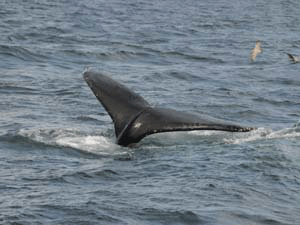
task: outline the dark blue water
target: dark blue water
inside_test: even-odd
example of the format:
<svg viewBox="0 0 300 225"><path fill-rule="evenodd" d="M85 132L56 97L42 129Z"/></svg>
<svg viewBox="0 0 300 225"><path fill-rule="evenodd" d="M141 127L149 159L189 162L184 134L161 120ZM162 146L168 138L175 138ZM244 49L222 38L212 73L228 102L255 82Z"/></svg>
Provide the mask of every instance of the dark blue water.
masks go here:
<svg viewBox="0 0 300 225"><path fill-rule="evenodd" d="M300 65L289 62L286 52L300 56L300 2L295 0L262 0L242 2L237 0L201 1L192 0L180 1L113 0L109 1L95 0L72 1L66 0L14 0L8 1L2 0L0 4L0 211L0 224L190 224L300 224ZM149 136L134 148L124 148L116 145L113 126L110 118L81 77L85 70L104 72L138 93L155 106L167 107L181 111L206 114L221 119L259 128L249 133L235 134L222 132L202 131L171 133ZM256 61L250 63L249 56L257 38L262 41L263 53L257 56Z"/></svg>

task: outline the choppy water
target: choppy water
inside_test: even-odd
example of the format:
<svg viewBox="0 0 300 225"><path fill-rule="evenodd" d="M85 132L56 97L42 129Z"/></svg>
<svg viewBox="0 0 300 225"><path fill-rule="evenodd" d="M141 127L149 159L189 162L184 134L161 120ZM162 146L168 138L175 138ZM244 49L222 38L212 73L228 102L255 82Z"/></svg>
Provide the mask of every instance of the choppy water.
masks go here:
<svg viewBox="0 0 300 225"><path fill-rule="evenodd" d="M95 0L71 1L66 0L0 1L0 193L0 224L282 224L299 224L300 218L300 64L290 64L286 52L300 55L300 2L295 0L262 0L242 2L237 0L203 1L190 0L182 1L113 0L109 1ZM111 120L85 83L81 74L87 69L105 72L134 90L154 105L167 107L183 111L207 114L214 117L259 128L253 132L241 134L205 131L181 132L149 136L135 148L124 148L116 145ZM257 38L262 41L263 52L254 63L249 62L249 56Z"/></svg>

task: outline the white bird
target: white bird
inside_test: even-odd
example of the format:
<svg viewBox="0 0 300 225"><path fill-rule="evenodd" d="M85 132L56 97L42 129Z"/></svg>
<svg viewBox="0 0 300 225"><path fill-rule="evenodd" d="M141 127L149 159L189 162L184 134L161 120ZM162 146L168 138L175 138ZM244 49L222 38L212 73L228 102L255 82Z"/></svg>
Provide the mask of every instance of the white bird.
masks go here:
<svg viewBox="0 0 300 225"><path fill-rule="evenodd" d="M256 56L261 53L262 53L261 41L260 40L256 40L256 44L255 48L252 49L250 56L251 61L255 61L256 60Z"/></svg>

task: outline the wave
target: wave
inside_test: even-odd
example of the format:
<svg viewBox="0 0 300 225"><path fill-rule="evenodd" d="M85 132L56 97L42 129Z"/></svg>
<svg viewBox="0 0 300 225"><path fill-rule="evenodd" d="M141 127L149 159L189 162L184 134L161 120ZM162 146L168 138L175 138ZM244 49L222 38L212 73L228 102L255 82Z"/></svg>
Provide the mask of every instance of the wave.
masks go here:
<svg viewBox="0 0 300 225"><path fill-rule="evenodd" d="M250 132L241 133L218 131L200 130L184 132L171 132L154 134L149 136L142 140L141 144L142 143L145 145L160 146L158 147L164 146L183 145L190 144L188 145L211 144L236 144L236 145L253 142L271 140L291 140L300 138L300 122L293 127L281 129L281 130L274 131L270 128L266 128L262 127L256 129Z"/></svg>
<svg viewBox="0 0 300 225"><path fill-rule="evenodd" d="M271 130L273 129L268 128L264 128L262 127L252 131L248 133L242 133L235 135L231 138L224 138L224 142L226 143L233 144L240 144L246 142L250 142L262 140L282 139L299 138L300 136L300 127L297 125L293 126L295 127L290 128L286 128L276 131Z"/></svg>
<svg viewBox="0 0 300 225"><path fill-rule="evenodd" d="M151 221L155 221L160 224L160 223L173 224L206 224L208 221L206 219L200 218L197 214L192 211L167 211L154 208L145 208L140 212L139 211L138 216L142 218L140 219L145 219Z"/></svg>
<svg viewBox="0 0 300 225"><path fill-rule="evenodd" d="M172 51L168 52L163 52L160 54L170 57L181 57L190 60L192 60L206 62L214 64L222 64L225 62L221 59L219 59L211 57L197 55L191 54L183 53L179 51Z"/></svg>
<svg viewBox="0 0 300 225"><path fill-rule="evenodd" d="M80 131L76 129L66 129L58 128L56 129L21 129L12 134L6 134L1 136L1 140L14 142L15 143L29 143L34 146L47 145L45 146L73 149L87 155L91 155L105 157L110 157L117 158L121 160L127 160L131 159L131 154L130 149L125 149L115 144L112 136L111 135L110 131L105 132L97 131L93 134L85 133Z"/></svg>
<svg viewBox="0 0 300 225"><path fill-rule="evenodd" d="M16 46L0 45L0 55L15 57L15 58L20 59L23 61L31 61L40 62L44 62L48 59L45 56L32 51L32 50L20 46Z"/></svg>
<svg viewBox="0 0 300 225"><path fill-rule="evenodd" d="M127 50L108 51L104 52L91 51L84 49L81 50L79 49L75 50L64 50L63 52L68 55L81 57L82 56L88 57L89 56L98 58L96 59L109 60L122 60L133 59L137 59L141 57L151 57L152 55L148 53L144 52L131 51Z"/></svg>
<svg viewBox="0 0 300 225"><path fill-rule="evenodd" d="M257 97L257 98L253 100L258 102L271 104L277 106L288 106L286 107L293 105L300 105L300 102L298 102L298 99L294 101L290 100L283 100L275 99L277 100L271 99L269 99L261 97Z"/></svg>
<svg viewBox="0 0 300 225"><path fill-rule="evenodd" d="M197 131L161 133L148 136L136 145L134 149L127 148L122 147L115 144L114 135L112 130L102 130L93 132L93 134L75 129L65 129L61 128L47 129L21 129L11 134L3 134L0 138L1 141L7 141L17 143L29 143L34 146L35 144L39 149L41 144L42 145L67 149L71 149L89 155L104 157L110 157L117 158L121 160L129 160L133 158L133 153L136 149L141 147L152 148L166 146L210 144L237 144L237 145L245 143L269 140L292 140L300 138L300 121L294 127L282 129L274 132L272 129L262 127L247 133L236 133L217 131Z"/></svg>
<svg viewBox="0 0 300 225"><path fill-rule="evenodd" d="M65 172L59 171L58 173L46 174L41 174L37 175L35 174L24 177L21 179L25 182L32 182L30 183L39 182L46 182L65 183L69 183L74 184L84 182L88 180L90 181L88 182L93 182L97 179L97 182L102 181L110 181L119 180L123 178L116 172L112 170L108 169L98 168L99 167L84 171L82 170L69 172ZM10 161L15 164L20 162ZM2 189L12 188L10 187L4 187Z"/></svg>
<svg viewBox="0 0 300 225"><path fill-rule="evenodd" d="M21 82L2 82L0 80L0 93L4 93L20 94L24 95L25 94L37 94L38 92L38 90L32 87L29 87L29 85L25 83L27 82L22 82L25 85L23 86L20 85Z"/></svg>

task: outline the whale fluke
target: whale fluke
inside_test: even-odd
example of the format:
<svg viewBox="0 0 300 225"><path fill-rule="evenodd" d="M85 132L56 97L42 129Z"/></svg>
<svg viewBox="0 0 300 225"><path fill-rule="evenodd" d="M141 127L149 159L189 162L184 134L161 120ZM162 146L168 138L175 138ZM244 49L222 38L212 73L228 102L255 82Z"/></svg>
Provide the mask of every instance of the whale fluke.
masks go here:
<svg viewBox="0 0 300 225"><path fill-rule="evenodd" d="M300 61L300 56L295 56L291 54L287 53L288 56L290 61L292 61L294 63L299 63Z"/></svg>
<svg viewBox="0 0 300 225"><path fill-rule="evenodd" d="M255 129L232 124L206 116L195 115L170 109L158 108L152 106L140 96L121 84L103 74L87 71L83 76L88 85L111 117L113 121L117 140L117 144L124 146L139 142L142 139L148 135L156 133L178 131L205 130L216 130L234 132L247 132Z"/></svg>

